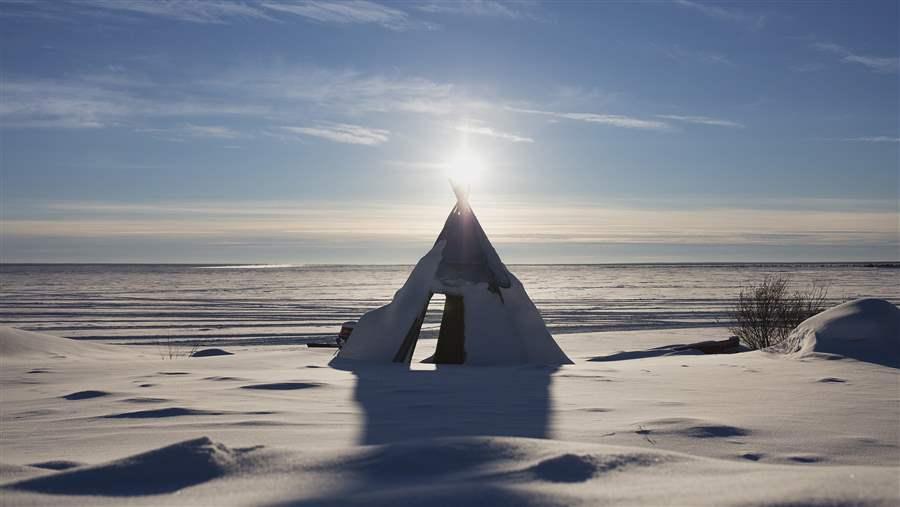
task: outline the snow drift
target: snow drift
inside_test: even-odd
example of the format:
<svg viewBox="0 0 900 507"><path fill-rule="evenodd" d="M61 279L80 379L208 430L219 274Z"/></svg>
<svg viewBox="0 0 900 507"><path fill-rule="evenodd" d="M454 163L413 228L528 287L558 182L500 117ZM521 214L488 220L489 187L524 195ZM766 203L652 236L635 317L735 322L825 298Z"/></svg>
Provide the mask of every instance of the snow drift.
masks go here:
<svg viewBox="0 0 900 507"><path fill-rule="evenodd" d="M780 350L796 357L807 357L818 353L831 354L894 367L900 367L900 309L889 302L881 299L867 298L847 302L831 308L804 321L792 332Z"/></svg>
<svg viewBox="0 0 900 507"><path fill-rule="evenodd" d="M120 351L114 346L91 343L39 333L26 331L8 327L0 327L0 357L6 360L13 358L17 359L38 358L54 358L104 356L117 353Z"/></svg>
<svg viewBox="0 0 900 507"><path fill-rule="evenodd" d="M161 494L175 491L220 477L235 466L239 456L245 450L234 450L203 437L164 447L112 462L92 467L79 468L69 471L27 480L5 486L7 488L50 494L77 495L125 496Z"/></svg>

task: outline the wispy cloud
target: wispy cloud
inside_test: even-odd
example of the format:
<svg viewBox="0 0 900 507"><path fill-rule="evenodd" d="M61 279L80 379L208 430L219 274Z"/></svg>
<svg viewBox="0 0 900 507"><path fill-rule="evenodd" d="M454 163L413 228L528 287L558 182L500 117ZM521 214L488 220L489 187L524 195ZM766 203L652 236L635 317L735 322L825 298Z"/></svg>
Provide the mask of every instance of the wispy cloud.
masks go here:
<svg viewBox="0 0 900 507"><path fill-rule="evenodd" d="M126 115L133 106L128 104L133 97L120 93L105 94L93 87L50 81L27 81L5 80L2 89L2 100L0 100L0 124L6 126L29 127L86 128L96 128L104 126L114 119Z"/></svg>
<svg viewBox="0 0 900 507"><path fill-rule="evenodd" d="M900 68L900 57L881 57L857 54L842 46L831 43L814 43L812 46L816 49L834 54L839 56L841 62L846 63L863 65L873 71L881 73L897 73Z"/></svg>
<svg viewBox="0 0 900 507"><path fill-rule="evenodd" d="M423 12L473 16L499 17L512 19L535 18L535 10L537 2L524 0L516 1L472 0L438 1L432 0L416 6L415 8Z"/></svg>
<svg viewBox="0 0 900 507"><path fill-rule="evenodd" d="M112 75L86 75L54 80L5 77L0 95L0 127L95 128L114 126L153 127L149 119L165 117L180 118L193 125L205 125L210 118L237 115L254 118L271 124L294 121L312 108L339 116L357 116L369 113L398 113L442 115L472 107L471 103L451 85L417 77L364 74L356 71L301 67L285 68L249 68L198 79L186 79L177 83L131 78L123 72Z"/></svg>
<svg viewBox="0 0 900 507"><path fill-rule="evenodd" d="M743 128L745 125L733 121L702 116L668 115L657 115L657 117L665 119L689 123L734 128Z"/></svg>
<svg viewBox="0 0 900 507"><path fill-rule="evenodd" d="M628 116L578 112L558 112L532 109L511 107L506 107L507 110L519 113L548 116L548 117L600 124L616 127L633 129L656 130L665 130L670 128L669 124L661 121L642 119Z"/></svg>
<svg viewBox="0 0 900 507"><path fill-rule="evenodd" d="M0 12L2 16L30 17L47 20L70 21L80 16L104 17L111 21L134 20L140 17L153 17L188 23L209 24L226 24L243 21L283 22L293 18L328 24L373 24L392 30L425 29L434 28L432 24L414 19L405 11L368 0L331 1L325 0L262 0L240 1L214 0L60 0L54 1L17 2L14 8Z"/></svg>
<svg viewBox="0 0 900 507"><path fill-rule="evenodd" d="M753 29L760 29L764 27L766 20L765 15L754 15L741 10L730 7L725 7L708 3L703 3L687 0L675 0L675 5L700 13L709 17L737 23Z"/></svg>
<svg viewBox="0 0 900 507"><path fill-rule="evenodd" d="M244 68L226 75L220 75L199 85L227 94L236 96L247 95L270 101L285 102L304 102L350 114L358 114L370 112L404 112L411 113L444 114L457 111L462 99L454 94L454 86L419 77L373 74L366 74L350 69L341 70L304 67L284 68Z"/></svg>
<svg viewBox="0 0 900 507"><path fill-rule="evenodd" d="M355 0L335 2L311 0L311 1L288 2L266 1L261 6L272 11L299 16L323 23L350 24L375 24L393 30L404 30L417 27L428 28L427 24L412 20L406 12L377 3L364 0Z"/></svg>
<svg viewBox="0 0 900 507"><path fill-rule="evenodd" d="M505 140L516 143L532 143L535 141L532 138L521 136L515 134L499 131L483 125L476 125L464 124L456 127L456 130L465 133L491 137Z"/></svg>
<svg viewBox="0 0 900 507"><path fill-rule="evenodd" d="M792 66L791 69L795 72L805 73L810 72L815 72L823 70L826 67L820 63L805 63Z"/></svg>
<svg viewBox="0 0 900 507"><path fill-rule="evenodd" d="M143 127L135 129L136 132L160 135L166 140L178 142L183 142L188 138L203 138L229 140L244 137L242 133L229 127L217 125L198 125L188 124L183 126L166 128L152 127Z"/></svg>
<svg viewBox="0 0 900 507"><path fill-rule="evenodd" d="M720 53L711 51L687 49L675 46L671 47L663 48L664 54L671 59L682 62L697 62L706 64L723 65L730 66L734 64L728 57Z"/></svg>
<svg viewBox="0 0 900 507"><path fill-rule="evenodd" d="M241 136L240 132L226 126L210 125L191 125L189 124L184 127L185 132L190 136L197 137L223 139L235 139Z"/></svg>
<svg viewBox="0 0 900 507"><path fill-rule="evenodd" d="M301 127L297 126L287 126L281 127L281 130L293 134L316 137L339 143L366 145L377 145L388 141L391 133L387 130L371 128L357 125L334 123L336 124L320 124L312 127L308 126Z"/></svg>
<svg viewBox="0 0 900 507"><path fill-rule="evenodd" d="M45 128L96 128L119 125L137 118L182 117L241 115L258 115L266 112L267 108L252 104L243 104L220 98L204 96L186 97L173 100L152 99L127 86L112 86L92 83L86 79L56 80L30 80L6 79L3 84L0 105L0 126L6 127Z"/></svg>
<svg viewBox="0 0 900 507"><path fill-rule="evenodd" d="M844 138L840 140L850 142L879 143L900 143L900 137L878 136L870 136L866 137Z"/></svg>
<svg viewBox="0 0 900 507"><path fill-rule="evenodd" d="M161 17L181 21L197 23L224 23L231 19L244 18L271 19L261 8L245 3L213 0L169 1L147 0L80 0L70 3L72 8L103 9L133 14Z"/></svg>

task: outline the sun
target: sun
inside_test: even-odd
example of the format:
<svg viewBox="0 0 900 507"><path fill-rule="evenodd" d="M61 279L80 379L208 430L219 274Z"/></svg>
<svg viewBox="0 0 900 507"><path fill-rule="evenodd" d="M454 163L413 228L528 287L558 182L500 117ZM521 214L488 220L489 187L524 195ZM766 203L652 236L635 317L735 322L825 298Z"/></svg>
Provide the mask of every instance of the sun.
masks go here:
<svg viewBox="0 0 900 507"><path fill-rule="evenodd" d="M465 147L458 151L447 165L447 176L456 184L465 186L469 186L477 182L485 170L485 164L480 155Z"/></svg>

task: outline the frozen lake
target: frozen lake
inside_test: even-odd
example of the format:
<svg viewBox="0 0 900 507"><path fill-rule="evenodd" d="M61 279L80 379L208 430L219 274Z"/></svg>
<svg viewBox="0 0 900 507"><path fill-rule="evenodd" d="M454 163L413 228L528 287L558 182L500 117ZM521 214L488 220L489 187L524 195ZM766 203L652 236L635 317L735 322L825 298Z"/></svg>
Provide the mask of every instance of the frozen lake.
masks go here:
<svg viewBox="0 0 900 507"><path fill-rule="evenodd" d="M261 266L0 264L0 324L73 338L150 344L161 338L195 341L205 344L239 341L243 344L293 344L333 337L342 321L357 319L363 312L387 303L406 278L413 266L354 266L296 265ZM774 273L787 274L798 288L814 283L829 285L829 298L836 302L859 297L877 297L900 303L900 271L896 265L826 264L633 264L629 265L514 265L509 268L518 276L541 311L552 334L617 330L662 329L721 326L727 320L725 311L743 284ZM432 330L439 324L441 299L434 298L424 330Z"/></svg>

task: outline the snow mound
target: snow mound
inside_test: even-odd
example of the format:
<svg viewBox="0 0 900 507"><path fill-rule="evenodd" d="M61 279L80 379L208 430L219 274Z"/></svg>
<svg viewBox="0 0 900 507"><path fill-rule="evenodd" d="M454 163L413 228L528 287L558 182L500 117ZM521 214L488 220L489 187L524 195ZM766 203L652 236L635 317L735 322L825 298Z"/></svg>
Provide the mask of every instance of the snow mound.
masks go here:
<svg viewBox="0 0 900 507"><path fill-rule="evenodd" d="M603 479L607 474L656 466L668 466L681 462L694 462L692 458L664 451L646 452L639 449L513 437L444 437L408 441L371 447L364 447L323 460L316 460L302 472L323 477L342 477L341 481L334 482L308 497L278 504L306 506L357 505L375 506L402 505L416 506L455 505L492 506L499 505L544 506L609 503L578 500L562 490L540 491L542 487L553 488L555 484L579 484Z"/></svg>
<svg viewBox="0 0 900 507"><path fill-rule="evenodd" d="M0 327L0 357L7 359L47 358L86 357L106 356L120 352L118 348L113 346L91 343L34 332L25 331L9 327Z"/></svg>
<svg viewBox="0 0 900 507"><path fill-rule="evenodd" d="M117 496L136 496L168 493L224 476L229 471L235 468L239 456L243 451L230 449L205 437L201 437L100 465L75 469L9 484L5 488L50 494Z"/></svg>
<svg viewBox="0 0 900 507"><path fill-rule="evenodd" d="M844 467L777 466L755 463L747 459L739 461L714 460L656 449L508 437L457 437L417 440L347 451L291 469L290 475L315 483L319 488L286 492L274 506L418 506L451 505L484 506L629 505L802 505L819 506L854 505L867 506L888 505L895 496L895 471L892 467L881 470ZM854 474L854 491L840 493L837 487L850 474Z"/></svg>
<svg viewBox="0 0 900 507"><path fill-rule="evenodd" d="M790 335L780 350L796 357L806 357L819 353L830 354L900 368L900 309L885 300L869 298L847 302L829 309L802 322Z"/></svg>

